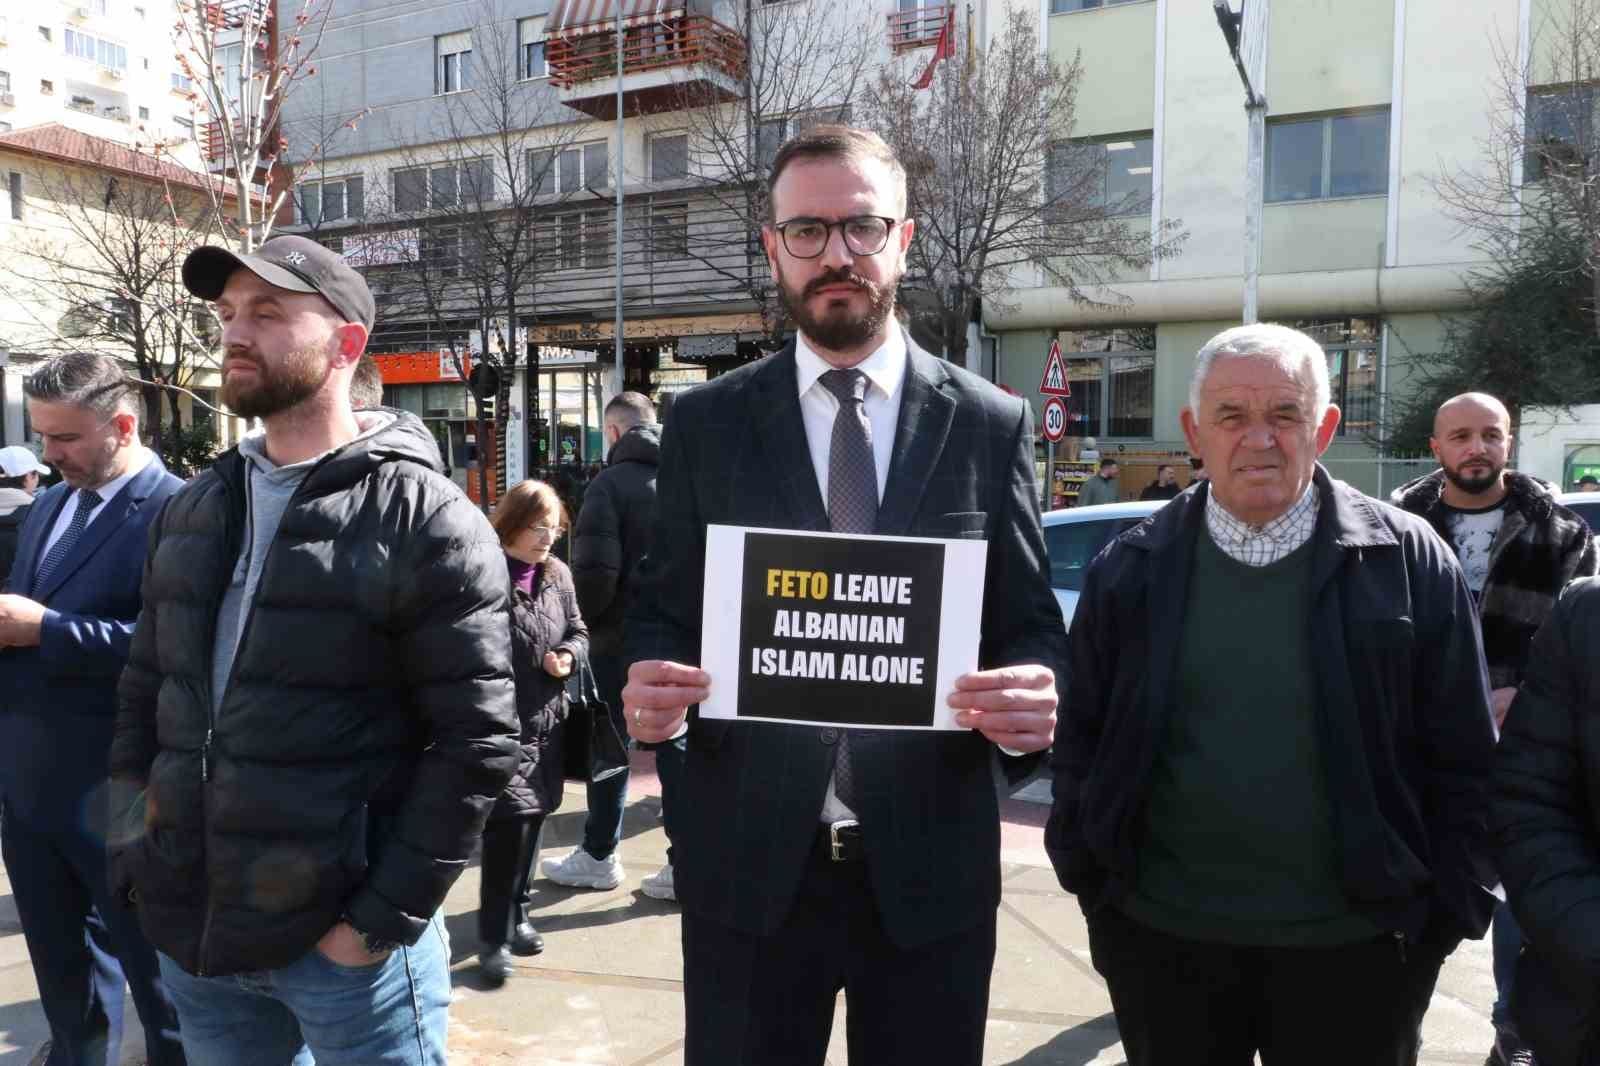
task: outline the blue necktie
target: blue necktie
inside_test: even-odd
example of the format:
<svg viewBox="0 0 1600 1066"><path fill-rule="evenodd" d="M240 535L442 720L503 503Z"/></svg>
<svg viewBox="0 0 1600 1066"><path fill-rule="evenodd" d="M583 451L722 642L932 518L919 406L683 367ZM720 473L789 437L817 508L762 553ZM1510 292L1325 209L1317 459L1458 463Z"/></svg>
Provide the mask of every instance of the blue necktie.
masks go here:
<svg viewBox="0 0 1600 1066"><path fill-rule="evenodd" d="M81 489L77 492L76 509L66 529L47 553L37 569L35 587L42 588L53 571L71 551L83 533L91 513L101 502L101 498L94 490Z"/></svg>
<svg viewBox="0 0 1600 1066"><path fill-rule="evenodd" d="M879 503L876 466L871 444L871 425L864 411L864 398L869 379L860 371L833 369L824 373L819 380L839 401L830 441L828 506L831 531L847 533L871 533L875 526ZM850 732L844 730L837 745L833 781L838 800L859 814L857 782L854 774Z"/></svg>

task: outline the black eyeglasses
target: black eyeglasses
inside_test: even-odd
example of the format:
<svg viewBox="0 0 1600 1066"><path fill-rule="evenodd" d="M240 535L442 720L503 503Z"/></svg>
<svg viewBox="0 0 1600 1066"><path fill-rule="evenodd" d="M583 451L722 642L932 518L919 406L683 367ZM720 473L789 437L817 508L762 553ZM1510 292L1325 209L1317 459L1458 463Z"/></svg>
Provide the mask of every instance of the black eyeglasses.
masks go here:
<svg viewBox="0 0 1600 1066"><path fill-rule="evenodd" d="M840 229L847 249L855 255L870 256L881 252L887 243L890 232L901 220L883 216L861 215L833 222L817 218L797 217L774 225L790 255L798 259L813 259L822 255L835 228Z"/></svg>

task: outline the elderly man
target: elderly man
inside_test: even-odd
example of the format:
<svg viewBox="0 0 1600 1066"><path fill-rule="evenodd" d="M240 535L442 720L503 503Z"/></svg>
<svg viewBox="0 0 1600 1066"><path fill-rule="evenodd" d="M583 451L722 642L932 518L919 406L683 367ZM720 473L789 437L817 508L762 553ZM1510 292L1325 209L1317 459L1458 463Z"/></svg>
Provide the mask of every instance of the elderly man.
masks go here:
<svg viewBox="0 0 1600 1066"><path fill-rule="evenodd" d="M1442 961L1461 938L1482 936L1494 901L1476 876L1484 836L1486 771L1494 752L1484 662L1469 592L1455 558L1424 521L1373 500L1329 476L1317 461L1338 428L1323 351L1309 337L1281 326L1255 325L1225 331L1201 349L1182 422L1193 453L1205 456L1210 479L1112 543L1088 574L1069 638L1071 680L1053 750L1055 799L1045 838L1060 882L1078 896L1088 921L1093 964L1106 977L1130 1066L1243 1066L1258 1052L1268 1064L1414 1064L1424 1014Z"/></svg>

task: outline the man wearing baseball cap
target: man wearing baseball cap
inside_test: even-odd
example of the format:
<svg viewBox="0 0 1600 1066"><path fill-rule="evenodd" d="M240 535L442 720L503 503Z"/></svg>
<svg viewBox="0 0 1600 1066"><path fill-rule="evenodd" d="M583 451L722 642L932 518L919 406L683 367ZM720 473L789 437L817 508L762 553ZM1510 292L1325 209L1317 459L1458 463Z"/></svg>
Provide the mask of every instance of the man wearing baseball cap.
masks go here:
<svg viewBox="0 0 1600 1066"><path fill-rule="evenodd" d="M19 529L33 500L40 476L49 474L48 468L39 462L32 451L22 446L0 447L0 586L4 585L16 553Z"/></svg>
<svg viewBox="0 0 1600 1066"><path fill-rule="evenodd" d="M450 953L439 905L469 859L490 806L515 767L518 747L509 655L508 580L498 539L483 516L446 477L430 431L407 412L352 409L349 387L373 322L374 303L365 282L340 256L306 238L272 238L251 255L205 246L188 255L182 274L189 291L214 303L223 326L223 402L264 425L177 493L152 532L143 609L122 687L113 755L112 884L138 910L178 1009L185 1048L192 1062L274 1066L313 1059L320 1066L419 1066L445 1063Z"/></svg>

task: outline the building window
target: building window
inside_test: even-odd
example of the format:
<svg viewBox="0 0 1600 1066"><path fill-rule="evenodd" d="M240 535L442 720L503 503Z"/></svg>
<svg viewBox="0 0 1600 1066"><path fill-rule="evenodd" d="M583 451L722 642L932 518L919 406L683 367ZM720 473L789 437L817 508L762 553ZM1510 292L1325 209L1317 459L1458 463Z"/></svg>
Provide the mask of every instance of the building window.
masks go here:
<svg viewBox="0 0 1600 1066"><path fill-rule="evenodd" d="M46 43L52 42L53 36L51 28L47 26L39 26L38 30L41 40Z"/></svg>
<svg viewBox="0 0 1600 1066"><path fill-rule="evenodd" d="M1138 0L1050 0L1050 13L1054 15L1118 5L1127 3L1138 2Z"/></svg>
<svg viewBox="0 0 1600 1066"><path fill-rule="evenodd" d="M9 72L0 70L0 92L11 92L11 76Z"/></svg>
<svg viewBox="0 0 1600 1066"><path fill-rule="evenodd" d="M518 77L523 80L547 77L549 72L545 53L544 16L529 18L518 20L519 48L519 64Z"/></svg>
<svg viewBox="0 0 1600 1066"><path fill-rule="evenodd" d="M349 177L300 183L296 198L300 224L313 225L350 219L361 219L364 215L364 179L361 175Z"/></svg>
<svg viewBox="0 0 1600 1066"><path fill-rule="evenodd" d="M1342 416L1338 432L1341 436L1376 438L1378 431L1378 368L1381 323L1376 317L1321 320L1305 320L1293 323L1293 327L1316 339L1327 353L1332 402L1340 407Z"/></svg>
<svg viewBox="0 0 1600 1066"><path fill-rule="evenodd" d="M757 166L763 170L769 169L779 149L785 141L814 125L831 123L848 124L850 120L850 108L846 106L819 109L779 118L764 120L758 123L755 148Z"/></svg>
<svg viewBox="0 0 1600 1066"><path fill-rule="evenodd" d="M487 158L462 163L391 171L393 201L396 209L402 211L421 211L429 209L443 209L491 201L494 196L492 162Z"/></svg>
<svg viewBox="0 0 1600 1066"><path fill-rule="evenodd" d="M1597 131L1596 118L1596 91L1593 85L1569 86L1529 92L1526 107L1524 182L1540 182L1551 172L1577 167L1577 173L1583 175L1582 164L1591 154Z"/></svg>
<svg viewBox="0 0 1600 1066"><path fill-rule="evenodd" d="M98 38L67 28L64 34L64 52L71 57L95 63L106 68L122 71L127 69L127 50L124 45Z"/></svg>
<svg viewBox="0 0 1600 1066"><path fill-rule="evenodd" d="M43 95L53 95L54 91L54 85L53 80L41 79L40 84L40 93Z"/></svg>
<svg viewBox="0 0 1600 1066"><path fill-rule="evenodd" d="M428 226L423 229L419 237L418 260L439 276L454 277L459 273L460 253L459 229L453 226Z"/></svg>
<svg viewBox="0 0 1600 1066"><path fill-rule="evenodd" d="M1342 197L1382 195L1387 191L1388 175L1389 108L1383 108L1361 113L1269 122L1266 133L1266 202L1285 202Z"/></svg>
<svg viewBox="0 0 1600 1066"><path fill-rule="evenodd" d="M1068 410L1067 435L1075 436L1149 439L1153 436L1155 367L1155 327L1130 327L1111 331L1063 332L1059 335L1072 395L1064 399Z"/></svg>
<svg viewBox="0 0 1600 1066"><path fill-rule="evenodd" d="M687 179L689 173L688 134L655 135L650 142L651 179L658 182Z"/></svg>
<svg viewBox="0 0 1600 1066"><path fill-rule="evenodd" d="M614 221L612 210L603 209L583 212L571 212L548 217L540 222L537 232L541 243L549 252L548 267L555 270L594 270L608 268L613 263Z"/></svg>
<svg viewBox="0 0 1600 1066"><path fill-rule="evenodd" d="M688 205L680 204L654 204L651 209L651 248L653 257L661 260L686 258L688 254Z"/></svg>
<svg viewBox="0 0 1600 1066"><path fill-rule="evenodd" d="M10 171L8 175L8 188L10 204L10 217L14 220L21 220L23 216L24 201L23 182L23 175L16 171Z"/></svg>
<svg viewBox="0 0 1600 1066"><path fill-rule="evenodd" d="M558 149L535 149L528 153L528 173L538 195L567 195L586 189L602 189L610 186L608 141L596 141Z"/></svg>
<svg viewBox="0 0 1600 1066"><path fill-rule="evenodd" d="M435 94L444 94L462 91L470 86L469 69L472 49L470 30L435 37Z"/></svg>
<svg viewBox="0 0 1600 1066"><path fill-rule="evenodd" d="M192 79L188 76L179 72L172 72L170 75L170 88L177 91L188 92L192 90Z"/></svg>
<svg viewBox="0 0 1600 1066"><path fill-rule="evenodd" d="M150 112L148 108L142 106L137 109L138 116L140 120L148 120L150 117Z"/></svg>
<svg viewBox="0 0 1600 1066"><path fill-rule="evenodd" d="M1135 215L1149 211L1153 186L1153 136L1148 131L1059 144L1052 147L1047 194L1052 204L1092 207L1113 216Z"/></svg>

